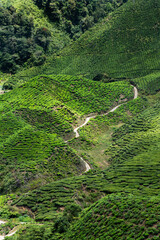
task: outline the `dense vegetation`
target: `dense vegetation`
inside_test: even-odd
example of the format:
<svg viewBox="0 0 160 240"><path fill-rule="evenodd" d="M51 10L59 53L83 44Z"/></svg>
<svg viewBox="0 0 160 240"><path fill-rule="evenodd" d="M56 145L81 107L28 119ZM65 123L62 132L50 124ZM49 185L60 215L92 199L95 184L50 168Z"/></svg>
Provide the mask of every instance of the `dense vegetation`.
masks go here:
<svg viewBox="0 0 160 240"><path fill-rule="evenodd" d="M86 226L86 233L83 226L83 231L77 230L83 222L85 218L91 217L92 214L87 215L85 210L82 218L75 222L75 226L69 230L69 223L65 225L61 218L63 213L64 208L74 203L79 203L81 207L86 207L100 198L105 195L116 193L113 197L111 195L112 202L109 197L109 203L114 205L113 219L109 220L104 218L103 211L105 210L99 205L102 209L102 219L99 215L98 221L102 222L95 226L100 226L94 234L100 234L103 239L103 234L108 234L108 240L111 232L107 231L103 232L103 229L106 229L105 224L109 224L112 229L115 221L115 226L119 226L119 232L124 238L131 235L133 231L140 239L147 239L147 237L153 237L153 239L158 239L159 220L156 216L156 211L159 212L159 198L152 198L151 203L148 197L158 195L159 193L159 156L160 152L159 143L159 93L155 100L151 102L153 106L147 109L137 117L134 117L128 124L121 127L113 133L113 143L119 139L127 144L119 146L116 159L116 154L114 155L115 159L109 168L102 171L98 170L89 172L85 175L77 177L65 179L45 186L33 191L26 196L22 196L18 199L13 201L13 205L22 206L27 206L35 215L36 220L47 221L52 219L54 226L48 226L51 232L50 238L59 236L59 239L63 239L63 235L52 234L56 231L54 225L58 216L61 220L62 226L66 225L65 231L69 231L69 239L80 234L78 240L83 234L92 234L91 228L95 229L94 221L90 220ZM117 218L122 216L121 208L125 212L129 211L130 215L124 216L131 221L132 225L125 226L126 221L122 219L118 220ZM38 227L31 226L27 231L37 234L37 231L40 231L43 237L44 229L42 232ZM117 207L117 192L125 192L125 197L118 197L121 207ZM140 143L136 140L134 145L132 134L141 136ZM125 160L119 162L120 153L125 156ZM141 122L143 118L147 119L146 124L142 126ZM150 144L146 144L146 135L148 136ZM113 152L113 147L111 147L111 152L109 147L107 154ZM127 197L128 193L134 194L134 196ZM128 134L130 134L127 141L124 140ZM147 199L141 199L144 194ZM155 135L150 139L151 133ZM141 220L143 224L144 227L141 227ZM92 205L90 209L95 209ZM108 200L102 199L102 202ZM139 204L138 211L136 209ZM113 216L109 213L109 217ZM98 210L100 215L101 210ZM57 210L59 214L57 217ZM35 228L40 230L35 230Z"/></svg>
<svg viewBox="0 0 160 240"><path fill-rule="evenodd" d="M44 28L39 28L35 30L34 25L32 19L22 14L16 12L16 10L13 6L7 9L0 7L1 16L0 17L0 24L1 28L0 35L1 40L0 51L0 59L1 57L0 69L1 71L13 73L18 69L18 67L22 65L29 60L35 65L40 65L44 62L46 57L45 54L49 47L51 34L48 29Z"/></svg>
<svg viewBox="0 0 160 240"><path fill-rule="evenodd" d="M101 19L102 19L115 9L122 5L123 3L127 1L128 0L113 0L115 1L107 0L98 0L100 1L92 0L83 1L73 0L64 0L66 1L61 0L57 1L51 0L34 0L35 4L40 8L44 10L44 11L48 16L50 20L56 23L62 27L66 32L70 34L71 38L77 39L80 35L91 27Z"/></svg>
<svg viewBox="0 0 160 240"><path fill-rule="evenodd" d="M98 174L97 172L91 172L85 175L74 179L78 179L73 181L72 178L65 186L71 190L66 194L66 197L69 192L73 194L73 193L77 191L80 187L83 192L85 197L85 191L90 190L94 192L97 188L107 192L107 188L114 192L119 189L123 189L123 191L131 191L144 193L153 195L158 192L159 184L158 171L159 173L159 161L158 157L159 153L159 105L158 103L154 106L154 110L150 109L145 110L141 117L136 117L131 120L128 125L132 127L128 128L127 124L116 130L113 136L112 140L114 144L116 138L118 142L120 136L121 136L120 140L125 142L126 135L122 136L117 132L121 132L122 135L126 130L128 133L133 131L132 135L142 136L139 143L137 138L134 145L133 142L133 138L130 133L127 140L126 144L117 146L119 147L113 151L113 146L109 147L107 153L108 154L113 152L114 160L109 168L104 170ZM30 207L35 205L34 201L39 202L35 194L31 195L31 199L28 194L28 196L23 198L26 200L21 200ZM149 119L148 126L147 127L147 122L144 126L140 124L140 119L145 116L145 119ZM53 186L63 186L65 180L63 180L56 185L52 184L45 187L54 189ZM119 161L120 155L118 154L119 152L125 157L125 161ZM147 134L148 138L152 137L152 132L155 136L149 140L150 144L147 144L146 137ZM43 195L46 190L43 186L41 193ZM75 195L77 200L80 201L80 198ZM77 184L77 190L74 188ZM94 195L98 197L98 193ZM38 189L38 191L40 197L40 192ZM64 197L61 201L63 202ZM149 125L150 121L151 125ZM92 200L90 199L88 202Z"/></svg>
<svg viewBox="0 0 160 240"><path fill-rule="evenodd" d="M45 183L78 173L84 168L80 163L80 159L76 155L73 150L66 145L60 137L67 139L74 136L72 125L76 125L81 117L85 114L96 112L100 113L106 111L118 103L119 99L122 101L133 98L133 88L128 82L122 81L114 83L104 84L104 83L78 77L58 75L60 76L40 76L35 78L6 94L0 96L2 103L0 109L2 114L0 120L2 126L0 130L0 150L1 154L0 159L1 177L0 192L9 192L23 187L23 192L30 188L34 188Z"/></svg>
<svg viewBox="0 0 160 240"><path fill-rule="evenodd" d="M14 1L10 0L8 1L2 1L0 8L1 14L1 19L0 23L1 29L0 35L1 39L0 54L1 60L0 70L4 72L15 73L22 66L35 66L42 65L45 61L48 54L55 52L64 47L69 41L69 37L60 35L57 29L62 29L69 33L71 38L76 38L80 36L82 32L93 26L93 24L101 19L116 8L123 4L123 1L115 1L113 2L101 0L100 2L94 1L85 2L71 1L35 1L29 0L26 5L24 1ZM44 9L44 11L53 22L58 24L53 26L46 19L38 7ZM37 6L34 5L34 1ZM27 62L27 65L23 64Z"/></svg>
<svg viewBox="0 0 160 240"><path fill-rule="evenodd" d="M113 239L135 239L139 240L148 239L159 239L160 235L159 214L158 215L160 205L159 204L160 198L151 199L143 198L136 197L132 195L127 196L118 194L106 197L97 202L88 209L81 215L79 220L74 224L69 233L67 237L64 237L64 239L102 239Z"/></svg>
<svg viewBox="0 0 160 240"><path fill-rule="evenodd" d="M159 90L159 41L158 35L159 29L159 16L160 0L151 0L147 1L143 0L139 1L134 1L130 0L112 13L102 21L88 31L85 32L78 40L61 51L57 57L50 58L43 68L33 68L27 71L23 71L17 75L17 78L27 80L29 76L35 75L41 73L52 74L50 73L59 74L70 74L77 75L79 74L93 79L101 74L109 78L129 78L141 89L152 94ZM152 78L153 84L151 84L150 78ZM139 77L143 75L143 79Z"/></svg>
<svg viewBox="0 0 160 240"><path fill-rule="evenodd" d="M142 240L151 239L158 240L160 235L159 214L159 202L160 198L158 197L151 198L139 197L130 194L127 196L123 194L113 194L103 198L82 212L77 221L72 221L72 225L69 229L69 223L73 217L80 212L76 205L71 205L65 210L63 218L64 220L60 219L53 224L45 224L41 226L35 225L29 225L23 228L19 233L16 238L11 239L25 240L25 239L29 240L38 238L41 239L79 239L77 240L86 239L108 239L133 239ZM56 233L56 229L58 225L60 233ZM67 229L68 227L67 233L63 234L63 231Z"/></svg>
<svg viewBox="0 0 160 240"><path fill-rule="evenodd" d="M0 16L0 25L1 29L0 34L1 40L0 53L1 59L0 70L4 72L14 73L19 70L21 66L25 67L35 65L35 66L43 64L46 59L47 55L55 52L64 47L69 41L69 37L65 34L58 30L56 26L52 26L42 12L35 6L32 0L27 1L27 5L24 0L20 1L11 1L2 1L0 8L1 15Z"/></svg>
<svg viewBox="0 0 160 240"><path fill-rule="evenodd" d="M7 233L14 227L21 229L9 239L17 240L52 239L97 239L158 240L160 236L160 194L159 190L160 182L159 174L160 164L160 98L159 49L159 18L160 0L143 0L135 1L129 0L82 35L79 39L54 56L50 57L43 66L24 70L11 77L3 75L0 80L6 77L10 80L5 84L6 89L14 87L12 91L0 96L0 121L1 125L0 132L0 192L0 217L8 222L0 226L0 233ZM33 6L43 15L43 10L51 19L56 12L59 18L52 20L65 28L65 23L70 22L73 32L69 32L73 38L78 37L83 30L80 23L86 17L94 17L103 1L72 1L35 1L41 10L31 1L27 2ZM79 129L80 137L74 138L73 128L82 124L86 116L96 116L83 127ZM13 3L17 13L22 9L26 12L28 8L17 0L10 0L6 3ZM84 163L80 157L90 164L91 169L84 174ZM138 86L138 98L133 99L133 88L132 84ZM76 24L73 12L67 11L74 6L77 13L78 19ZM115 111L102 115L118 104L123 104ZM80 12L84 6L88 9L87 15L82 16ZM33 19L34 26L39 29L38 21L37 14ZM52 24L47 25L53 39ZM115 1L116 9L117 3L121 5L121 1ZM67 14L72 13L73 19ZM90 76L93 80L83 77Z"/></svg>

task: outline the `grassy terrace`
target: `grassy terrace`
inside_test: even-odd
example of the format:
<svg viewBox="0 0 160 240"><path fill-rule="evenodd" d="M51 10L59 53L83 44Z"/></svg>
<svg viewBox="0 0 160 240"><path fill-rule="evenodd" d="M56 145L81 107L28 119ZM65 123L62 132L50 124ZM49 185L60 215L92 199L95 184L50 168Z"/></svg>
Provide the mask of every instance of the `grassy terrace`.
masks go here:
<svg viewBox="0 0 160 240"><path fill-rule="evenodd" d="M114 195L103 198L84 211L77 222L71 227L67 236L62 239L100 239L100 240L104 239L113 240L118 238L121 239L136 239L140 240L147 239L151 239L158 240L160 236L159 213L159 202L160 198L150 198L152 199L145 198L141 198L131 195Z"/></svg>
<svg viewBox="0 0 160 240"><path fill-rule="evenodd" d="M79 130L80 135L79 139L75 138L68 142L70 146L75 149L87 160L95 167L96 166L100 167L101 169L105 169L109 164L108 157L105 153L106 148L112 145L112 136L116 129L123 125L125 122L127 126L130 124L129 120L141 113L148 105L148 100L138 97L137 99L131 100L125 104L121 105L115 112L112 112L107 115L102 116L98 116L95 118L90 120L88 124L84 127Z"/></svg>
<svg viewBox="0 0 160 240"><path fill-rule="evenodd" d="M111 144L106 151L108 158L111 163L110 167L102 171L98 170L92 170L82 176L71 178L65 179L55 183L52 183L27 194L18 199L14 204L21 206L28 206L36 215L36 219L43 219L44 214L46 216L52 214L56 210L69 204L74 201L84 207L100 198L106 194L110 194L116 192L122 192L131 193L139 195L159 195L159 155L160 151L159 138L159 93L156 98L155 103L152 108L148 108L142 112L139 116L129 120L128 124L122 126L113 133L111 141ZM144 118L146 120L145 125L141 124Z"/></svg>
<svg viewBox="0 0 160 240"><path fill-rule="evenodd" d="M4 219L10 219L14 221L26 215L35 220L34 224L29 220L30 224L21 227L20 231L10 239L17 240L52 239L56 240L83 239L112 240L116 239L133 240L160 240L160 194L159 190L160 184L160 95L159 44L160 0L144 0L134 1L129 1L82 35L79 39L64 49L56 56L51 56L43 66L24 70L9 78L10 83L15 83L15 88L10 92L0 96L1 105L0 110L1 114L0 121L2 126L0 130L0 192L7 194L0 197L0 216ZM97 116L84 127L79 130L80 134L78 139L74 138L73 128L83 123L85 118L93 114ZM82 156L91 165L92 169L86 173L81 175L83 168L78 155ZM110 113L106 116L98 116L120 103L125 103L114 112ZM133 89L131 83L137 87L139 92L138 98L133 100ZM104 78L96 80L101 74ZM70 139L67 143L63 141ZM77 215L82 210L81 215Z"/></svg>
<svg viewBox="0 0 160 240"><path fill-rule="evenodd" d="M146 0L136 1L134 5L132 0L130 0L125 4L111 14L100 23L99 23L81 36L78 40L65 48L56 56L51 57L44 66L24 70L16 75L16 80L26 80L41 73L42 74L68 74L85 76L91 78L93 78L101 73L114 78L129 78L136 82L138 87L149 93L155 93L155 91L159 90L158 78L159 74L159 40L158 36L159 28L159 18L160 0L154 0L144 1ZM150 84L152 80L155 84Z"/></svg>
<svg viewBox="0 0 160 240"><path fill-rule="evenodd" d="M70 76L61 75L57 76L40 76L33 79L21 86L16 88L10 92L0 96L2 103L0 109L2 114L0 118L2 125L0 132L0 150L1 154L0 158L1 178L1 182L0 186L1 192L10 192L23 187L23 192L29 189L33 189L48 182L75 175L80 174L84 167L82 165L79 158L74 150L64 143L63 139L71 138L74 136L73 131L73 127L80 121L82 121L83 116L88 114L105 112L113 106L117 105L119 101L126 101L133 98L133 88L129 82L123 81L113 83L105 84L101 82L96 82L83 78Z"/></svg>

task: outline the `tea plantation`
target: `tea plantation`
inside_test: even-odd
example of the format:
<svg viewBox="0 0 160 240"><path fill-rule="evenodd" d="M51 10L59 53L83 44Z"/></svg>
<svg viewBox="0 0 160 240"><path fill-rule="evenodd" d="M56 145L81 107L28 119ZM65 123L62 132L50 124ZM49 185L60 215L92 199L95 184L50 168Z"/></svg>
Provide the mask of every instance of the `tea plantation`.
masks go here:
<svg viewBox="0 0 160 240"><path fill-rule="evenodd" d="M160 81L159 56L160 0L118 1L110 1L117 9L111 12L93 27L83 33L78 39L64 48L65 42L64 37L66 33L60 37L64 45L60 46L60 38L56 41L59 51L48 57L46 61L42 66L27 68L25 64L15 75L8 75L2 74L0 78L4 83L3 88L12 90L0 95L0 221L0 234L5 234L5 239L12 240L68 240L72 239L119 240L160 240ZM74 39L79 32L81 19L87 21L90 12L97 12L98 1L84 1L80 2L73 0L65 1L29 1L27 7L20 2L11 0L15 7L26 14L30 6L34 6L31 14L34 24L43 24L38 16L43 16L44 22L51 32L53 37L52 27L58 28L43 15L43 10L50 18L56 15L60 17L59 22L64 27L70 20L73 26L70 33ZM80 17L76 23L74 18L69 18L76 9ZM78 131L80 136L76 137L74 129L83 125ZM6 236L10 230L15 231L14 236ZM138 91L138 97L134 97L134 85ZM86 117L93 117L88 123L84 125ZM69 16L65 10L72 6ZM90 170L86 171L85 163L89 164ZM116 105L121 105L114 111ZM1 220L7 221L1 225Z"/></svg>
<svg viewBox="0 0 160 240"><path fill-rule="evenodd" d="M24 70L16 75L17 79L26 80L41 73L50 74L64 74L81 75L93 79L99 74L105 75L106 77L113 78L129 78L136 83L139 88L149 93L154 93L160 89L158 77L159 73L159 40L158 36L159 28L159 18L160 0L151 0L147 1L143 0L137 1L130 0L93 27L87 31L76 41L68 46L58 53L58 56L51 57L45 65L41 67L35 67L30 69Z"/></svg>
<svg viewBox="0 0 160 240"><path fill-rule="evenodd" d="M20 188L24 191L35 188L48 182L70 176L80 174L84 167L75 151L68 146L62 139L73 138L74 135L72 126L77 124L82 119L84 114L105 112L113 106L118 104L119 99L127 101L133 97L133 88L128 82L124 81L106 84L78 77L61 75L57 76L40 76L33 79L10 92L1 96L2 103L0 109L2 114L0 120L2 126L0 130L0 144L1 159L0 163L1 171L1 182L0 186L1 192L10 192Z"/></svg>
<svg viewBox="0 0 160 240"><path fill-rule="evenodd" d="M108 239L135 239L139 240L146 239L160 239L159 211L159 202L160 198L151 198L149 199L145 198L141 198L131 195L116 195L111 195L102 199L94 204L89 208L84 211L77 222L73 226L69 231L68 236L63 238L66 239Z"/></svg>
<svg viewBox="0 0 160 240"><path fill-rule="evenodd" d="M37 226L27 226L26 234L32 233L40 231L43 237L44 232L49 228L51 232L50 239L68 239L72 238L83 239L91 238L96 239L116 239L118 235L120 239L134 239L134 235L138 239L158 239L159 237L159 183L159 156L160 152L159 139L159 94L150 101L154 106L148 108L136 117L134 117L126 124L116 130L112 136L112 145L106 150L106 154L110 153L111 159L111 166L102 171L98 170L92 170L82 176L70 178L55 182L51 183L32 192L11 201L13 206L24 206L30 209L35 215L36 221L53 221L53 226L42 227L44 230ZM80 215L79 220L69 221L69 219L64 231L55 229L56 220L60 222L64 228L65 223L61 220L65 218L62 210L75 203L84 208L90 206L89 210L87 209ZM99 206L99 209L95 211L96 218L94 214L94 206ZM102 197L101 202L90 205ZM120 192L126 192L122 196L117 194ZM114 150L115 142L119 148ZM120 139L125 143L120 145ZM138 136L134 142L134 135ZM63 236L63 231L68 233ZM146 134L149 137L147 142ZM102 198L107 194L107 198ZM146 120L144 125L142 121ZM97 221L95 225L95 218ZM19 235L19 239L22 239Z"/></svg>

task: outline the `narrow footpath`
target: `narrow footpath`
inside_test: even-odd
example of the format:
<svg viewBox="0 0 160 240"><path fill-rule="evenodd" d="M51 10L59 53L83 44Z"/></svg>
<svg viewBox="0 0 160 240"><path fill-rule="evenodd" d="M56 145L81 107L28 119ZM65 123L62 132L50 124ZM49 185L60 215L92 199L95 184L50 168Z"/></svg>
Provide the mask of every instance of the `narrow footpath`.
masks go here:
<svg viewBox="0 0 160 240"><path fill-rule="evenodd" d="M127 103L124 103L120 104L113 108L109 111L105 113L100 115L96 115L89 117L87 117L84 123L78 127L75 128L74 131L76 135L75 137L78 138L80 136L78 132L79 129L86 125L89 121L91 119L95 118L97 116L102 116L107 115L111 112L113 112L122 105ZM0 240L4 240L7 235L8 237L14 235L17 231L19 229L18 226L14 228L6 235L0 235ZM85 171L83 172L88 172L91 168L89 164L81 157L80 156L81 161L85 164ZM134 87L134 98L135 100L138 96L138 91L136 87ZM0 220L0 225L7 223L4 221ZM2 94L5 92L2 93L2 90L0 90L0 94ZM67 140L66 143L68 142Z"/></svg>
<svg viewBox="0 0 160 240"><path fill-rule="evenodd" d="M92 119L98 116L103 116L107 115L111 112L113 112L117 109L122 105L126 104L126 102L121 104L120 104L113 108L109 111L103 114L97 115L96 115L89 117L86 118L84 123L81 125L75 128L74 131L76 136L74 137L78 138L80 136L78 130L86 125L90 120L91 119ZM81 157L81 159L85 164L86 170L83 172L86 172L90 170L91 168L87 162ZM134 98L135 100L138 96L138 92L137 88L132 85L134 87L133 91L134 89Z"/></svg>
<svg viewBox="0 0 160 240"><path fill-rule="evenodd" d="M6 236L7 237L14 235L17 231L18 229L18 226L14 228L6 235L0 235L0 240L4 240ZM0 225L3 224L5 224L7 222L0 220Z"/></svg>

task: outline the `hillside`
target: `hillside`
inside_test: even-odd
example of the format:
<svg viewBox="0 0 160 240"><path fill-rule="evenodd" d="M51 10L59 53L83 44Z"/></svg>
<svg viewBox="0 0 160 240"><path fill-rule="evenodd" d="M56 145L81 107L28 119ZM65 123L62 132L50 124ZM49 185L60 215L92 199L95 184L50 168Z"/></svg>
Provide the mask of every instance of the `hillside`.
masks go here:
<svg viewBox="0 0 160 240"><path fill-rule="evenodd" d="M3 1L0 6L1 15L0 18L0 25L1 29L0 33L1 41L0 52L1 60L0 67L0 71L10 73L14 73L28 66L37 66L42 65L45 61L47 56L52 53L52 54L63 48L67 44L69 43L69 37L55 26L53 26L40 10L34 4L32 0L28 0L26 5L24 1Z"/></svg>
<svg viewBox="0 0 160 240"><path fill-rule="evenodd" d="M101 0L97 1L93 0L83 1L80 2L76 0L62 1L38 0L34 0L35 4L41 9L43 9L44 13L48 16L50 20L58 25L65 31L69 34L71 38L76 39L81 36L82 32L83 33L90 28L101 19L103 19L103 18L126 2L128 0L121 0L109 1Z"/></svg>
<svg viewBox="0 0 160 240"><path fill-rule="evenodd" d="M12 1L14 0L1 0L0 7L1 14L0 25L1 29L0 34L1 39L0 54L1 58L0 71L14 74L22 69L26 69L29 67L42 65L50 55L58 52L70 43L71 39L76 39L83 33L101 19L106 16L115 9L122 5L123 1L106 2L102 0L99 2L94 1L80 3L77 1L46 1L36 1L30 0L26 2L25 0L19 1L21 0Z"/></svg>
<svg viewBox="0 0 160 240"><path fill-rule="evenodd" d="M127 196L118 194L116 195L111 195L102 199L84 211L77 222L73 226L69 231L66 238L64 235L64 239L108 239L106 240L113 239L111 240L118 239L156 239L158 240L160 236L159 222L159 198L153 198L149 199L136 197L132 195Z"/></svg>
<svg viewBox="0 0 160 240"><path fill-rule="evenodd" d="M133 117L128 123L116 130L112 137L113 144L107 149L106 154L111 156L111 166L102 171L96 169L89 172L84 175L70 178L65 179L48 184L20 197L14 196L10 196L7 201L12 202L10 211L15 211L15 207L18 207L18 211L25 206L35 217L36 222L40 221L44 224L43 226L33 225L28 225L24 233L28 237L33 234L36 240L37 233L43 238L43 234L48 234L48 239L67 239L66 236L81 239L81 237L90 236L93 227L94 230L95 216L93 222L91 216L93 215L95 206L99 207L98 211L99 215L97 221L101 222L97 226L96 236L108 239L110 234L116 233L117 226L120 228L117 234L121 234L125 240L126 235L131 237L132 233L136 234L137 238L144 239L158 239L159 229L159 198L156 197L159 195L159 128L159 93L156 96L148 98L149 107L138 116ZM84 208L90 206L89 210L85 209L81 218L81 215L77 221L67 219L64 210L73 204L77 204ZM109 206L102 203L109 200L109 204L113 204L113 213L108 215L112 220L105 219L103 212L108 210L104 210L104 206ZM112 230L115 226L115 232L106 231L106 223ZM123 213L129 211L129 215L125 215L125 220L121 217ZM81 223L84 227L85 220L87 223L85 228L81 233ZM118 197L120 192L125 193L124 197ZM117 211L117 204L122 206ZM110 118L116 119L116 113L113 118L113 114ZM102 197L102 199L99 203L95 202ZM69 235L63 235L64 230ZM23 239L21 233L18 239ZM118 148L114 148L115 142ZM103 198L107 194L107 199ZM128 195L133 193L133 196ZM91 217L90 221L87 220ZM142 124L145 120L145 124Z"/></svg>
<svg viewBox="0 0 160 240"><path fill-rule="evenodd" d="M91 78L95 78L98 74L102 74L107 78L119 78L123 77L131 78L141 90L151 89L149 92L154 93L160 89L159 80L159 40L158 36L159 28L159 18L160 0L151 0L147 1L143 0L134 2L130 0L112 13L100 23L86 32L75 42L67 47L55 57L50 58L43 68L33 68L29 70L21 72L17 77L25 80L30 76L40 73L53 74L65 74L82 75Z"/></svg>
<svg viewBox="0 0 160 240"><path fill-rule="evenodd" d="M0 121L2 126L0 130L0 149L1 155L0 159L1 173L1 181L0 188L1 192L7 192L14 191L23 186L23 192L30 188L34 188L45 183L79 173L84 169L84 167L76 153L64 143L62 138L66 139L74 137L73 128L78 123L83 120L83 115L91 113L100 113L106 111L117 104L119 100L128 99L133 98L133 88L129 83L124 81L106 84L78 77L61 75L57 76L39 76L31 80L25 84L1 96L0 97L2 103L0 108L1 114ZM123 94L123 99L121 97Z"/></svg>
<svg viewBox="0 0 160 240"><path fill-rule="evenodd" d="M49 224L51 225L35 225L35 224L24 226L22 230L18 233L16 239L21 240L28 240L35 239L39 236L39 239L45 239L46 236L49 239L74 239L78 240L85 239L107 239L105 240L114 239L135 239L142 240L151 239L158 240L160 236L159 203L160 197L144 198L146 197L138 197L131 194L127 196L124 194L113 194L103 198L92 205L81 213L78 220L74 220L74 222L70 228L64 234L63 231L68 227L69 223L67 220L67 215L64 215L63 219L66 218L64 221L57 221L55 225ZM75 214L72 212L68 212L68 217L72 218ZM59 229L60 233L56 233L56 227L60 228Z"/></svg>
<svg viewBox="0 0 160 240"><path fill-rule="evenodd" d="M149 195L157 195L159 192L159 144L159 116L160 118L159 109L159 103L157 102L153 107L145 110L138 118L135 117L127 123L131 126L128 130L128 125L124 125L116 131L112 137L113 144L107 149L106 154L111 156L111 166L102 171L97 170L89 172L86 175L72 178L65 183L65 179L57 183L52 183L38 190L40 199L44 197L46 193L46 189L61 189L61 187L66 186L68 190L63 192L63 199L59 196L54 194L54 192L45 197L54 198L54 201L59 203L59 207L67 204L64 195L68 200L68 194L74 196L76 202L80 202L82 205L87 203L88 204L103 193L106 194L119 191ZM36 196L36 190L26 197L22 197L18 200L18 204L27 206L34 209L38 215L41 210L39 207L39 201ZM141 124L141 120L144 116L147 120L146 125ZM126 130L128 132L123 136L119 136L118 132L122 132L123 135ZM34 207L33 206L37 205L36 211ZM113 147L117 144L117 148ZM134 142L133 140L137 136Z"/></svg>
<svg viewBox="0 0 160 240"><path fill-rule="evenodd" d="M112 1L116 9L81 35L78 39L55 54L48 57L44 65L21 70L14 75L1 75L0 80L8 79L3 88L14 88L0 96L0 185L0 237L13 231L13 236L4 238L12 240L24 240L45 239L49 240L90 239L158 240L160 236L160 149L160 93L159 44L160 0L144 0L130 1ZM95 13L97 4L103 4L104 0L96 1L35 1L37 11L44 16L44 11L51 20L56 11L61 20L50 24L56 28L64 23L67 18L75 28L81 27L79 22L74 23L75 19L70 19L71 15L64 14L68 6L75 6L76 12L85 6L90 16L88 7L95 3ZM19 0L15 0L17 11L22 7ZM80 11L79 20L82 16Z"/></svg>

